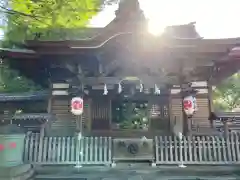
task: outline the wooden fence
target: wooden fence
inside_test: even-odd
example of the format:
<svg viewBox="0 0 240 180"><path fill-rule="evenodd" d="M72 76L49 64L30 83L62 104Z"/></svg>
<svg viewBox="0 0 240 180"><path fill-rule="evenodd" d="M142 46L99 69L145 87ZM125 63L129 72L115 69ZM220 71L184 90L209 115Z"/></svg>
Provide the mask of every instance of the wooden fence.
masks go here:
<svg viewBox="0 0 240 180"><path fill-rule="evenodd" d="M110 164L112 158L111 151L111 147L112 141L110 137L84 137L80 140L74 137L40 137L40 134L32 134L27 136L25 142L24 162L35 164L82 164L80 165L89 164L97 164L102 165Z"/></svg>
<svg viewBox="0 0 240 180"><path fill-rule="evenodd" d="M170 164L174 165L183 164L203 164L221 165L228 164L240 164L240 133L230 133L229 137L211 136L195 136L183 137L181 141L177 136L163 136L155 137L154 143L155 153L155 163L159 165L164 164ZM99 165L110 165L112 162L112 137L84 137L80 140L74 137L41 137L40 134L31 134L26 137L25 143L24 162L28 163L45 165L52 164L58 165L61 164L73 164L88 165L92 164Z"/></svg>
<svg viewBox="0 0 240 180"><path fill-rule="evenodd" d="M230 133L228 138L216 136L195 136L183 137L181 141L177 136L163 136L155 138L156 146L156 164L211 164L215 165L219 164L240 164L240 133Z"/></svg>

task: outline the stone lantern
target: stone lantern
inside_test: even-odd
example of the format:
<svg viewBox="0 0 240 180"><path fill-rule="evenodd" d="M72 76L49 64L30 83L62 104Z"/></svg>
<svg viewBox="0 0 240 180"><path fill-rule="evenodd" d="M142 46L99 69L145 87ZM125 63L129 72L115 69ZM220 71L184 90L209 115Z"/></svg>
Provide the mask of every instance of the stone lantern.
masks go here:
<svg viewBox="0 0 240 180"><path fill-rule="evenodd" d="M12 125L7 125L0 127L0 179L12 180L15 179L23 179L23 180L31 178L33 174L33 172L31 168L31 165L28 165L24 164L22 159L24 151L24 144L25 134L22 130L22 129L15 125L10 124Z"/></svg>

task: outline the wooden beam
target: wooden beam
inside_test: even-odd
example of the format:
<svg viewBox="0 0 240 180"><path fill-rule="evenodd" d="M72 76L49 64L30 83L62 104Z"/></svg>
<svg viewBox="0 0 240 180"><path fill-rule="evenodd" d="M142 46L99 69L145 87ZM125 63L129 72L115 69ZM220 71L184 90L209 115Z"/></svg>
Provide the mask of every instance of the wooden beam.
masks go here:
<svg viewBox="0 0 240 180"><path fill-rule="evenodd" d="M108 41L112 41L114 42L116 38L121 39L125 39L129 41L129 38L136 38L136 42L139 42L139 37L142 37L141 41L146 43L144 43L144 45L149 44L148 48L152 48L154 44L154 46L160 48L164 46L175 48L179 47L183 48L188 47L197 47L200 49L199 47L203 47L208 50L208 47L212 47L216 49L218 49L220 45L221 46L235 46L236 44L240 44L240 38L218 39L168 39L164 38L164 36L155 37L150 39L148 34L142 32L137 34L134 32L123 32L117 33L112 30L108 32L104 31L98 36L93 37L93 38L71 41L61 41L57 42L51 41L35 41L37 40L26 41L27 46L30 47L43 47L47 48L54 47L61 47L63 48L70 47L78 49L99 48L110 42Z"/></svg>
<svg viewBox="0 0 240 180"><path fill-rule="evenodd" d="M71 49L67 47L62 48L54 47L42 47L44 48L40 48L36 50L36 54L40 56L45 55L78 55L85 54L91 52L92 52L93 54L94 50L86 49Z"/></svg>
<svg viewBox="0 0 240 180"><path fill-rule="evenodd" d="M233 48L237 45L235 44L240 44L240 38L230 38L228 39L173 39L165 41L165 43L162 42L163 46L170 48L174 48L174 49L182 51L183 49L188 50L188 52L226 52L230 49L228 48Z"/></svg>
<svg viewBox="0 0 240 180"><path fill-rule="evenodd" d="M122 65L122 61L117 59L114 59L114 60L107 64L104 64L103 72L103 76L108 76L110 74L119 67L123 66Z"/></svg>
<svg viewBox="0 0 240 180"><path fill-rule="evenodd" d="M129 77L94 77L84 77L82 80L82 82L86 85L92 86L97 85L105 84L112 85L116 85L122 81L124 79L132 79ZM171 84L171 83L175 82L175 78L165 77L160 78L162 77L143 76L139 76L139 79L142 81L143 85L151 86L152 88L156 84L160 86L167 83Z"/></svg>
<svg viewBox="0 0 240 180"><path fill-rule="evenodd" d="M214 65L214 60L209 58L207 59L199 59L192 57L194 58L188 57L187 58L183 60L184 65L184 69L199 67L210 67Z"/></svg>
<svg viewBox="0 0 240 180"><path fill-rule="evenodd" d="M178 85L180 84L178 80L176 79L179 77L162 77L144 76L139 76L139 78L145 87L149 88L153 88L156 83L159 87L167 85ZM82 80L85 85L92 86L96 86L101 85L102 88L104 84L109 85L109 87L113 85L116 85L122 81L125 77L84 77ZM205 81L207 80L203 78L199 78L198 82L201 81ZM189 82L193 82L197 80L189 79ZM193 85L196 86L198 85Z"/></svg>
<svg viewBox="0 0 240 180"><path fill-rule="evenodd" d="M112 85L110 84L118 84L121 79L120 77L86 77L82 79L82 82L86 85L92 86L95 85L108 84Z"/></svg>
<svg viewBox="0 0 240 180"><path fill-rule="evenodd" d="M73 63L70 63L66 62L65 65L66 69L67 69L71 72L75 74L76 72L77 74L77 70L76 65L75 67Z"/></svg>

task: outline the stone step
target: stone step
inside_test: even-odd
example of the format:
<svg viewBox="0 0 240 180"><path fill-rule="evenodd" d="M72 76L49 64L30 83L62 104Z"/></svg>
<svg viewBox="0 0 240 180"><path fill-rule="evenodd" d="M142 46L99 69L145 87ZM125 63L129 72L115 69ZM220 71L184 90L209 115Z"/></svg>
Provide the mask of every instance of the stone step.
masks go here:
<svg viewBox="0 0 240 180"><path fill-rule="evenodd" d="M56 104L51 106L53 108L51 109L62 108L70 108L70 104L66 104L58 105L60 104Z"/></svg>
<svg viewBox="0 0 240 180"><path fill-rule="evenodd" d="M76 127L76 124L55 124L51 126L51 129L58 127L64 127L65 129L73 127Z"/></svg>
<svg viewBox="0 0 240 180"><path fill-rule="evenodd" d="M57 117L57 120L53 122L58 122L56 121L63 122L70 122L70 121L74 122L77 121L73 118L65 117Z"/></svg>
<svg viewBox="0 0 240 180"><path fill-rule="evenodd" d="M62 104L54 103L56 104L52 104L52 107L66 107L70 106L70 103L66 103Z"/></svg>
<svg viewBox="0 0 240 180"><path fill-rule="evenodd" d="M59 121L57 122L53 122L51 126L60 125L64 125L68 126L70 125L74 125L77 123L73 121L67 121L69 122L63 121Z"/></svg>
<svg viewBox="0 0 240 180"><path fill-rule="evenodd" d="M69 111L61 110L57 110L59 111L53 111L50 113L57 114L67 114L71 115L73 114Z"/></svg>
<svg viewBox="0 0 240 180"><path fill-rule="evenodd" d="M64 118L62 117L58 118L57 116L57 120L53 122L58 122L56 121L63 122L64 121L69 122L70 121L75 122L75 119L73 118Z"/></svg>
<svg viewBox="0 0 240 180"><path fill-rule="evenodd" d="M70 111L71 110L70 107L52 107L51 109L52 111L57 110L66 110Z"/></svg>
<svg viewBox="0 0 240 180"><path fill-rule="evenodd" d="M62 122L67 122L65 123L72 122L76 122L76 119L67 117L57 117L57 120L53 121L53 123Z"/></svg>
<svg viewBox="0 0 240 180"><path fill-rule="evenodd" d="M69 124L76 124L76 122L72 120L59 120L58 122L56 121L53 123L51 124L64 124L68 125Z"/></svg>
<svg viewBox="0 0 240 180"><path fill-rule="evenodd" d="M56 117L67 117L74 118L75 116L69 113L58 113L60 114L55 114Z"/></svg>
<svg viewBox="0 0 240 180"><path fill-rule="evenodd" d="M62 126L58 125L60 126L53 126L52 125L51 130L59 129L63 128L61 129L66 129L66 130L74 128L75 130L76 128L76 126L71 126L65 127L67 126Z"/></svg>
<svg viewBox="0 0 240 180"><path fill-rule="evenodd" d="M54 127L56 128L52 128L50 132L49 131L48 136L59 137L73 136L75 135L76 127L67 127L69 128L61 127Z"/></svg>

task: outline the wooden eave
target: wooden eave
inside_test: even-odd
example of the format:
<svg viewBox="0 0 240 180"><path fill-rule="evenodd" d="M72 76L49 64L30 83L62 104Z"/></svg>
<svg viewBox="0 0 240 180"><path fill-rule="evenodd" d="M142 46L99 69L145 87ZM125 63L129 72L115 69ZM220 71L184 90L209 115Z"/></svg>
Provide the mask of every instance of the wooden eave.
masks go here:
<svg viewBox="0 0 240 180"><path fill-rule="evenodd" d="M200 79L207 79L209 76L208 72L209 66L204 64L210 62L214 62L213 66L221 66L222 63L224 68L221 69L221 73L220 71L214 74L213 81L218 81L222 78L229 76L235 72L240 69L239 64L240 50L236 51L235 44L239 44L239 38L225 39L222 40L218 39L214 40L202 39L197 40L191 39L192 40L181 39L169 40L170 43L165 43L161 50L155 51L152 45L152 49L149 51L139 51L140 54L137 54L137 56L142 57L137 61L144 63L150 63L145 59L150 59L155 56L160 58L157 59L157 64L161 66L160 61L165 58L160 56L166 52L170 52L170 57L172 62L179 62L181 63L184 58L184 63L191 63L196 64L197 71L202 67L203 69L195 74L195 76L199 76ZM63 54L80 54L86 50L80 48L72 49L62 49L57 51L57 53L50 48L45 49L41 49L41 51L21 50L1 49L1 53L6 56L14 57L19 58L31 58L35 59L41 55L52 54L52 55ZM230 49L235 49L233 53ZM204 73L204 76L200 75ZM194 73L196 70L193 69Z"/></svg>
<svg viewBox="0 0 240 180"><path fill-rule="evenodd" d="M155 49L169 48L180 49L180 50L185 49L201 52L221 52L227 48L231 47L232 48L239 44L240 44L240 38L220 39L183 39L165 38L164 36L156 37L152 35L146 34L147 32L143 33L127 32L114 32L114 34L107 34L109 33L103 34L103 33L93 38L86 39L82 40L77 40L55 41L42 41L30 40L26 41L26 46L30 49L51 48L56 49L60 48L81 49L97 49L103 47L116 39L126 39L123 43L128 43L126 40L132 39L136 39L134 45L145 45Z"/></svg>
<svg viewBox="0 0 240 180"><path fill-rule="evenodd" d="M135 54L143 59L154 57L160 57L165 55L170 57L174 59L187 57L191 62L191 58L195 59L199 59L199 61L212 61L221 63L222 62L227 63L231 59L236 59L236 50L233 53L232 49L236 49L238 46L236 45L240 44L240 38L224 39L165 39L157 38L153 45L146 46L135 43L129 45L129 48L133 50ZM49 47L50 48L42 48L34 51L32 50L12 49L8 49L2 48L0 51L1 55L5 57L26 58L36 58L41 56L39 55L48 55L69 54L67 55L76 54L81 54L85 53L89 51L94 51L94 49L87 49L79 47L70 47L54 49ZM230 52L231 58L227 56ZM105 49L97 49L103 51ZM149 42L143 41L147 44ZM111 48L112 46L107 47ZM156 40L161 39L158 41Z"/></svg>
<svg viewBox="0 0 240 180"><path fill-rule="evenodd" d="M28 92L16 93L0 93L0 103L9 102L27 101L34 101L47 100L50 95L50 93L51 92L43 90L45 91Z"/></svg>
<svg viewBox="0 0 240 180"><path fill-rule="evenodd" d="M240 38L222 39L203 39L199 37L193 38L177 38L174 36L168 35L169 32L168 29L180 28L185 25L174 26L166 28L166 30L163 35L158 37L154 36L147 32L146 26L147 24L147 19L145 18L138 1L131 1L124 1L119 3L119 8L116 12L116 18L105 27L101 29L99 33L91 37L86 38L77 40L53 41L49 41L31 40L25 41L26 48L32 49L41 54L58 54L67 54L84 53L84 51L100 50L103 51L105 50L101 48L110 48L113 44L119 44L122 46L129 46L130 49L138 52L142 52L142 54L149 52L149 53L160 54L167 51L171 52L172 50L176 53L198 53L202 54L213 53L226 53L240 43Z"/></svg>
<svg viewBox="0 0 240 180"><path fill-rule="evenodd" d="M240 43L240 38L224 39L200 39L196 40L192 39L174 39L156 38L155 41L147 39L143 41L144 45L139 43L139 39L136 39L136 42L129 44L129 48L140 52L157 54L166 53L164 52L185 53L195 55L204 56L219 55L223 55L229 52ZM7 49L0 49L0 53L4 55L14 56L33 57L39 55L50 54L54 55L61 54L81 54L88 51L100 50L104 51L103 47L109 43L110 45L107 47L111 48L111 40L108 41L101 44L97 44L93 46L92 41L66 41L62 44L59 42L54 42L50 44L46 42L42 43L50 46L39 46L34 50L27 50L21 51L23 50ZM127 44L126 39L122 45Z"/></svg>
<svg viewBox="0 0 240 180"><path fill-rule="evenodd" d="M122 35L117 35L100 43L100 41L91 40L87 41L83 40L58 42L45 42L41 45L36 46L35 51L39 54L81 54L90 51L100 50L103 51L105 50L102 48L111 48L113 44L116 45L114 38L119 38L121 46L128 45L128 47L134 51L137 51L145 53L162 54L160 53L168 52L183 53L185 52L189 54L209 55L218 54L223 55L239 44L240 44L240 38L224 39L179 39L167 39L163 37L153 38L150 39L146 37L146 39L142 38L141 41L133 34L130 35L136 37L136 42L127 43L129 38L124 38L125 36L129 37L129 34L120 34ZM121 39L121 37L125 39ZM39 42L40 44L43 42Z"/></svg>
<svg viewBox="0 0 240 180"><path fill-rule="evenodd" d="M38 56L35 51L26 49L14 49L4 48L0 48L0 53L2 57L20 58L37 58Z"/></svg>
<svg viewBox="0 0 240 180"><path fill-rule="evenodd" d="M54 41L26 40L25 44L28 49L33 49L39 54L77 54L87 51L99 50L104 51L104 48L110 48L113 44L120 44L120 46L128 46L131 51L136 51L136 55L139 52L141 56L147 53L152 53L156 55L167 52L180 53L193 54L193 56L196 54L203 55L216 56L216 54L225 55L233 48L240 43L240 38L222 39L203 39L198 36L189 38L177 38L174 36L169 35L169 29L180 29L186 25L172 26L168 27L162 36L156 37L147 32L146 26L147 20L144 15L137 0L133 1L122 1L119 3L119 7L115 14L116 15L115 19L106 26L100 30L98 34L92 36L87 38L76 40ZM86 32L91 31L91 29L86 29ZM194 26L191 22L190 27Z"/></svg>
<svg viewBox="0 0 240 180"><path fill-rule="evenodd" d="M106 27L102 28L100 32L99 33L95 35L90 37L77 40L55 41L41 41L31 40L25 41L25 44L27 48L33 49L37 49L47 47L58 48L62 47L66 48L68 47L72 48L74 47L78 47L78 49L97 49L102 47L113 39L115 39L119 37L121 37L121 38L127 34L136 34L139 30L142 31L142 25L147 23L147 22L140 7L138 2L132 1L126 1L124 2L120 2L119 7L119 9L115 12L116 16Z"/></svg>

